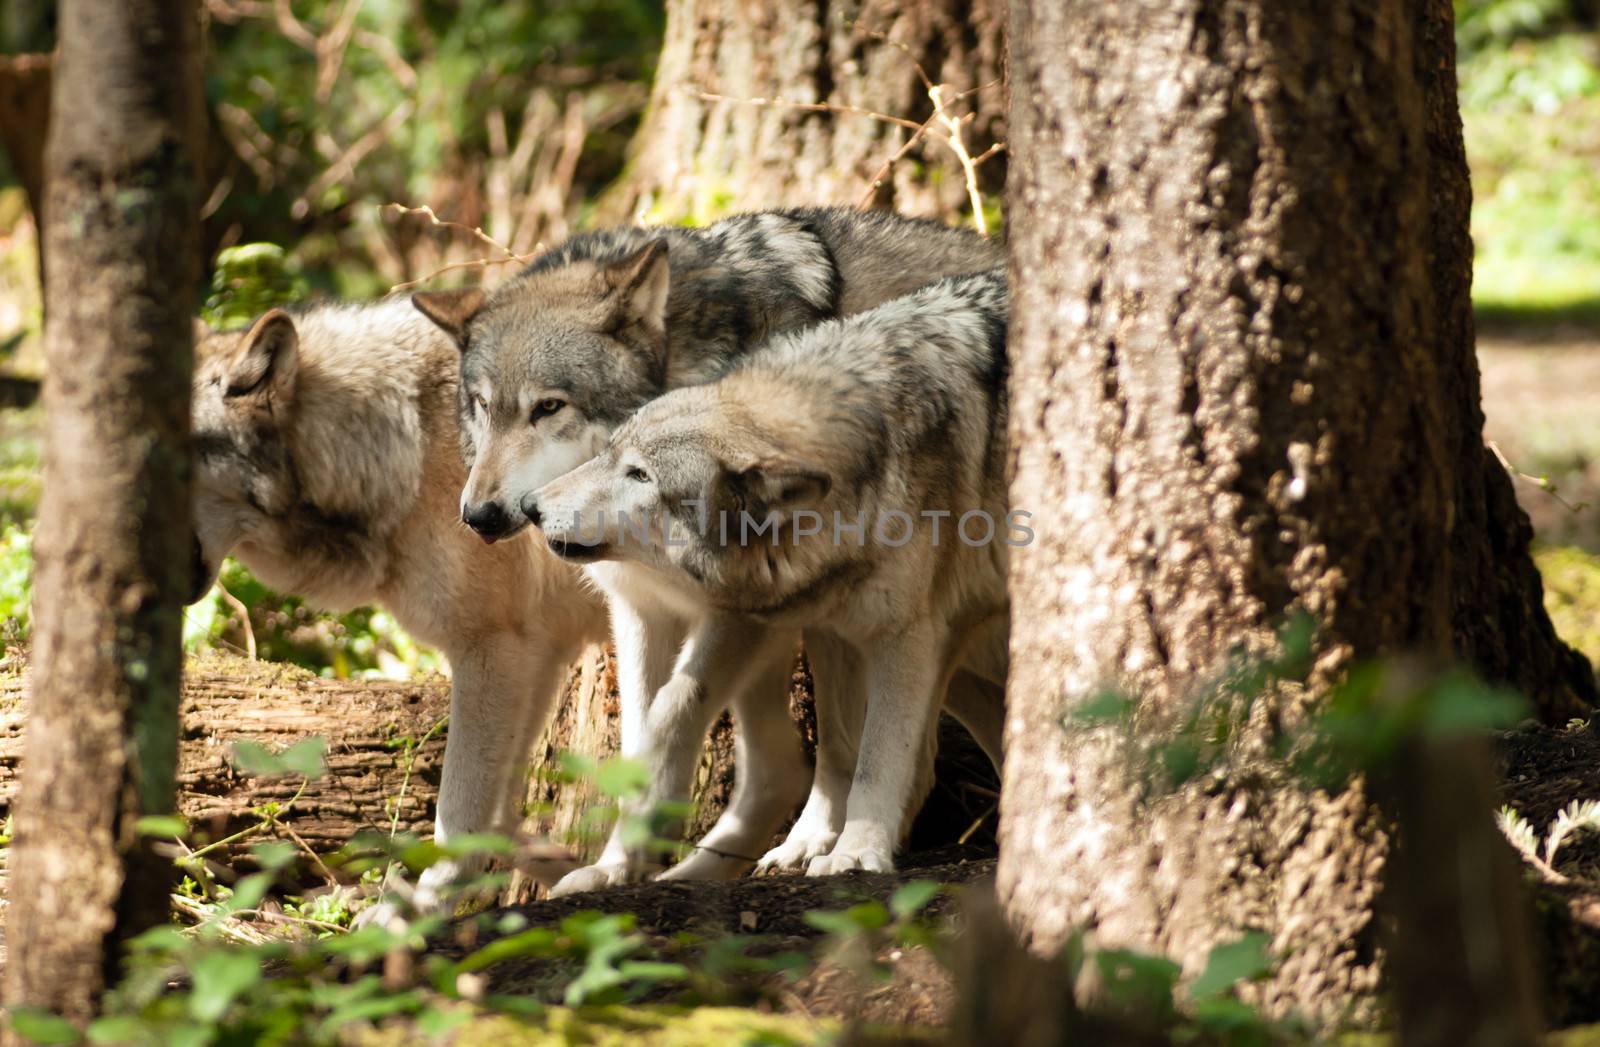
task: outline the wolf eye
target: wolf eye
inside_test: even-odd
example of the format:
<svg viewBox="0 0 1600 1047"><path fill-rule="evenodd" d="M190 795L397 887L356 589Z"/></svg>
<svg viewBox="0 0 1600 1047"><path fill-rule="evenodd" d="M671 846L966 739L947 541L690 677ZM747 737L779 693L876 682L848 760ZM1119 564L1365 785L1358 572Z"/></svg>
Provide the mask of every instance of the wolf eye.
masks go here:
<svg viewBox="0 0 1600 1047"><path fill-rule="evenodd" d="M530 424L536 423L542 418L557 414L565 405L565 401L557 398L548 398L538 402L531 411L530 418Z"/></svg>
<svg viewBox="0 0 1600 1047"><path fill-rule="evenodd" d="M488 409L488 405L486 399L481 395L475 393L472 397L472 403L477 411L486 413Z"/></svg>
<svg viewBox="0 0 1600 1047"><path fill-rule="evenodd" d="M641 483L646 483L650 482L650 477L644 470L638 467L632 467L627 470L626 476L630 480Z"/></svg>

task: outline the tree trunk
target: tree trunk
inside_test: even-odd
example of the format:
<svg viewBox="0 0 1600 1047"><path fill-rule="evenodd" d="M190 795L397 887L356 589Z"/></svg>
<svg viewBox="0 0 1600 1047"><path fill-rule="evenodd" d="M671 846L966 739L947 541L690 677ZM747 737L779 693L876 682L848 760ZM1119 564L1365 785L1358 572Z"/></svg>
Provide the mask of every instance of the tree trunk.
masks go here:
<svg viewBox="0 0 1600 1047"><path fill-rule="evenodd" d="M1037 540L1012 556L1014 624L999 886L1011 914L1043 950L1084 926L1104 941L1163 952L1196 970L1212 946L1254 926L1270 931L1281 965L1259 992L1269 1009L1328 1017L1370 1014L1382 956L1372 909L1389 847L1387 824L1360 780L1332 793L1303 789L1259 746L1201 784L1149 799L1111 731L1074 729L1062 716L1109 683L1138 696L1136 723L1176 715L1231 648L1265 650L1286 613L1308 611L1318 623L1313 684L1327 684L1355 659L1401 652L1463 657L1492 678L1518 683L1552 719L1593 707L1593 675L1553 636L1527 550L1528 524L1483 452L1469 304L1468 186L1455 102L1449 3L1348 0L1308 8L1249 0L1145 0L1112 5L1017 0L1013 9L1011 163L1013 506L1035 512ZM1268 696L1268 715L1291 725L1316 710L1320 686L1296 696Z"/></svg>
<svg viewBox="0 0 1600 1047"><path fill-rule="evenodd" d="M905 156L899 155L918 125L933 118L933 106L917 66L942 90L952 115L973 114L961 131L974 157L1003 139L1004 4L997 0L846 1L806 0L669 0L665 38L647 116L634 141L629 171L603 202L602 217L618 222L642 214L659 221L709 220L727 212L792 204L872 204L937 217L962 213L969 208L963 172L951 149L937 139L949 131L939 120ZM994 156L978 169L980 191L998 194L1005 180L1004 156Z"/></svg>
<svg viewBox="0 0 1600 1047"><path fill-rule="evenodd" d="M190 581L188 413L193 309L198 279L198 195L190 155L202 112L193 0L67 0L62 4L58 78L47 153L46 253L48 264L45 482L35 539L34 675L24 773L17 806L5 987L7 1004L48 1008L79 1022L88 1018L119 959L119 941L168 918L166 871L136 824L141 817L174 810L182 599Z"/></svg>

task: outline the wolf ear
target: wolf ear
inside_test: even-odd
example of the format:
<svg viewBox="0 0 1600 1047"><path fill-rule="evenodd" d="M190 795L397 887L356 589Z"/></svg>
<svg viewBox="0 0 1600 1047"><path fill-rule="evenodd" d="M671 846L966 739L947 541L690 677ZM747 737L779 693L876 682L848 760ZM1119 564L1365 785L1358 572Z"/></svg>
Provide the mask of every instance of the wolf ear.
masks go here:
<svg viewBox="0 0 1600 1047"><path fill-rule="evenodd" d="M625 258L608 265L601 273L609 296L614 304L612 322L617 329L637 324L657 336L664 335L666 306L670 282L669 252L667 240L655 239Z"/></svg>
<svg viewBox="0 0 1600 1047"><path fill-rule="evenodd" d="M746 505L760 515L774 515L780 524L788 521L796 510L816 509L831 489L831 478L827 472L809 464L786 458L767 458L734 473L733 484L742 494Z"/></svg>
<svg viewBox="0 0 1600 1047"><path fill-rule="evenodd" d="M273 309L258 319L243 338L229 369L225 394L228 398L251 397L284 401L293 394L298 364L298 335L292 318L283 309Z"/></svg>
<svg viewBox="0 0 1600 1047"><path fill-rule="evenodd" d="M460 348L464 349L466 345L466 331L468 323L482 308L487 298L480 288L472 287L444 291L420 292L412 296L411 302L415 307L455 340Z"/></svg>

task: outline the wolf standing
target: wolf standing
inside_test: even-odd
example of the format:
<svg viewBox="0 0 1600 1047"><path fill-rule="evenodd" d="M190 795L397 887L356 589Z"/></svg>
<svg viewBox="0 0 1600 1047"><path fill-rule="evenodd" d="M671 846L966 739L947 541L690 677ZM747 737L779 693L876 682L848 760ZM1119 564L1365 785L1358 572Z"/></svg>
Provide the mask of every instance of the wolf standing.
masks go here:
<svg viewBox="0 0 1600 1047"><path fill-rule="evenodd" d="M856 649L865 662L867 706L846 803L812 792L827 812L805 811L774 864L812 846L806 833L838 834L826 854L813 854L808 871L888 870L915 792L918 755L952 673L960 666L999 683L1006 671L1006 544L1026 539L1026 525L1006 512L1005 479L1007 286L1002 272L945 279L864 314L775 339L713 383L675 390L649 404L614 434L602 455L542 488L528 505L552 549L577 563L618 562L645 567L678 600L702 606L673 673L652 704L646 751L656 801L672 798L686 785L699 739L729 688L738 688L747 653L797 629L832 636Z"/></svg>
<svg viewBox="0 0 1600 1047"><path fill-rule="evenodd" d="M578 236L488 296L476 290L418 294L414 303L456 339L462 348L460 399L463 451L470 470L461 505L463 519L491 542L515 534L528 523L521 504L538 487L593 457L631 413L670 389L712 381L763 339L897 298L941 275L988 269L1000 261L1000 248L968 232L888 214L840 209L799 209L737 216L703 229L622 229ZM694 854L667 874L689 878L718 878L738 871L803 795L807 773L790 724L774 700L784 689L795 638L792 632L745 652L744 670L722 698L735 708L737 785L728 809ZM671 588L640 583L639 572L611 571L604 564L591 573L606 594L619 664L622 750L629 756L642 752L649 704L683 655L682 641L703 611L698 602L678 599ZM571 875L557 887L560 894L620 882L643 872L615 834L594 866ZM854 677L857 666L850 650L825 641L809 645L821 705L850 698L820 693ZM927 757L931 732L918 751Z"/></svg>
<svg viewBox="0 0 1600 1047"><path fill-rule="evenodd" d="M205 594L226 554L236 555L269 584L335 610L373 602L388 607L405 629L445 652L453 668L450 721L436 820L440 840L464 833L515 830L521 815L516 771L552 714L569 666L585 643L604 637L604 608L576 571L556 561L539 542L486 545L457 521L456 496L465 480L456 425L457 350L402 297L360 306L340 305L266 314L245 332L209 335L201 341L193 389L194 436L197 449L193 599ZM463 871L448 861L425 872L416 899L424 909L439 903L438 890Z"/></svg>

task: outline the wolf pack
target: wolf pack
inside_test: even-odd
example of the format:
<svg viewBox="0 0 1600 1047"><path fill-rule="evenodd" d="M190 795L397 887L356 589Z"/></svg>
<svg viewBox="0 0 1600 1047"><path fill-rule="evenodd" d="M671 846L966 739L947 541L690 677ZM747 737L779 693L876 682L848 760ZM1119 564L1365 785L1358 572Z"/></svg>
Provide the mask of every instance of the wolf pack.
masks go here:
<svg viewBox="0 0 1600 1047"><path fill-rule="evenodd" d="M736 782L724 813L682 860L666 869L620 825L593 863L567 872L551 890L562 895L645 878L721 879L750 870L885 871L931 783L939 713L952 714L999 767L1008 653L1007 551L1032 533L1006 500L1007 281L1000 246L969 231L883 212L817 208L741 214L703 228L629 227L577 234L492 290L471 288L270 310L244 330L203 334L197 350L192 409L196 456L192 598L204 596L230 554L272 586L332 610L380 603L413 635L443 651L452 669L451 711L434 828L439 839L515 830L521 819L526 756L551 721L571 664L588 644L610 640L616 651L621 750L648 770L640 810L686 799L706 733L723 710L732 710ZM813 764L787 711L796 649L812 667L817 727ZM473 865L462 858L429 867L410 893L417 908L438 908ZM783 842L768 846L799 809Z"/></svg>

